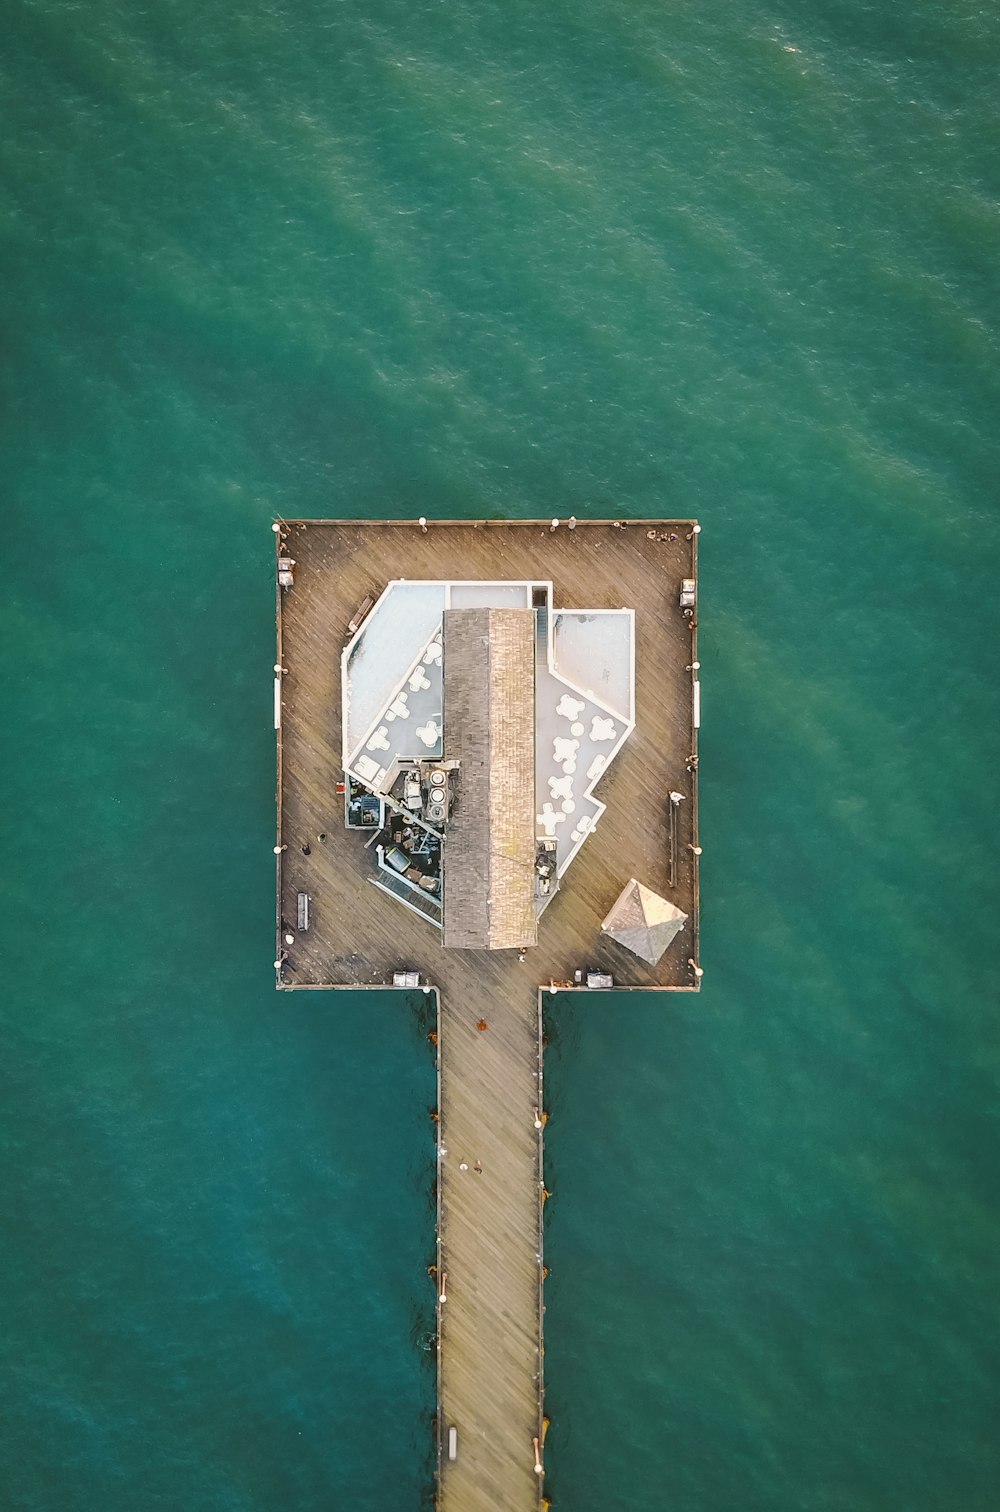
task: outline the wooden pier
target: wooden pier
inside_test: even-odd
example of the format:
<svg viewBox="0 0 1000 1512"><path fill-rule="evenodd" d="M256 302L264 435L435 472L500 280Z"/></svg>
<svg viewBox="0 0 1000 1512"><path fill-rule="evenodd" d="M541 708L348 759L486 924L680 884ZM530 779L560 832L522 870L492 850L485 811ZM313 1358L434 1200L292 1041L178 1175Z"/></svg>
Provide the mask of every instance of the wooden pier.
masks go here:
<svg viewBox="0 0 1000 1512"><path fill-rule="evenodd" d="M543 1096L541 1014L547 990L589 969L613 975L616 989L698 990L699 959L696 682L697 624L677 607L681 580L697 577L697 532L690 521L566 522L458 522L281 521L277 554L294 562L291 587L278 588L275 711L278 746L276 980L281 990L387 987L398 970L416 971L436 1000L438 1088L438 1338L437 1503L443 1512L537 1512L543 1497ZM357 608L396 578L552 579L560 607L636 609L636 727L597 789L606 810L540 921L538 946L526 952L443 950L440 931L370 884L371 855L343 823L340 658ZM655 967L600 934L600 923L631 876L682 907L689 922ZM599 994L580 989L580 1012L599 1010ZM308 898L308 930L299 931L301 894ZM670 792L684 795L671 816Z"/></svg>

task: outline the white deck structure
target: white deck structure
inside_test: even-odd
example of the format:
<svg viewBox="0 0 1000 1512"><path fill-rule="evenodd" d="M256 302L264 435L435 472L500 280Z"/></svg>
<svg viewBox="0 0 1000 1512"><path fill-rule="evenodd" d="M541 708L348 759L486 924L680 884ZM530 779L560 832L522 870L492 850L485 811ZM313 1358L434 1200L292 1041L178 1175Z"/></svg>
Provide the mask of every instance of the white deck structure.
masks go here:
<svg viewBox="0 0 1000 1512"><path fill-rule="evenodd" d="M634 728L635 626L633 609L566 610L554 608L552 581L391 580L342 653L344 770L373 792L387 797L401 763L449 756L442 748L442 616L450 608L534 608L536 631L535 700L535 797L537 836L557 840L557 874L561 878L605 810L593 790Z"/></svg>

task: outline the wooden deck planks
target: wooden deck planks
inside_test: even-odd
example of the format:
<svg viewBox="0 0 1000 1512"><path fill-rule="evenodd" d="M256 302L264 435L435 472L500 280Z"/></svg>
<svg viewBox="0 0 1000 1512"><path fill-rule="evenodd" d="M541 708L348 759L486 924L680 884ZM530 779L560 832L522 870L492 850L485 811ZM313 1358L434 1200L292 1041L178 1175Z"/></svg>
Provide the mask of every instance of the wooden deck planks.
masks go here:
<svg viewBox="0 0 1000 1512"><path fill-rule="evenodd" d="M446 1302L439 1305L439 1506L442 1512L517 1512L538 1507L541 1490L530 1440L541 1429L541 1144L535 1125L540 1069L538 982L569 981L578 966L611 971L617 984L677 990L698 986L687 961L698 956L697 779L685 766L698 738L692 728L691 671L697 640L676 606L681 578L696 576L696 539L685 524L656 523L655 534L674 533L676 541L648 541L646 521L619 531L605 521L552 532L539 522L417 525L412 523L288 522L283 549L295 559L295 585L278 602L282 721L279 735L278 868L279 986L289 988L385 985L396 968L409 967L439 988L439 1195L439 1270L447 1273ZM608 808L540 922L538 945L521 964L515 952L443 951L440 932L371 886L363 835L345 831L341 797L340 657L352 612L392 578L552 578L557 607L635 607L637 726L596 792ZM682 906L691 921L655 968L598 934L601 920L631 875ZM679 814L676 886L668 880L668 791L685 793ZM295 922L298 891L310 893L312 928L286 948L281 937ZM459 1458L447 1461L447 1430L458 1428Z"/></svg>
<svg viewBox="0 0 1000 1512"><path fill-rule="evenodd" d="M534 994L526 990L519 998L493 1004L487 1031L478 1031L471 1007L456 999L443 1001L441 1020L442 1090L439 1175L441 1184L440 1271L447 1276L447 1302L439 1307L441 1360L440 1425L445 1440L451 1426L458 1428L457 1462L442 1461L438 1503L443 1512L499 1512L537 1507L539 1492L531 1440L538 1433L541 1392L540 1327L538 1296L540 1274L539 1143L534 1125L537 1096L538 1035Z"/></svg>
<svg viewBox="0 0 1000 1512"><path fill-rule="evenodd" d="M289 523L288 548L297 565L295 586L281 597L282 689L282 821L278 842L288 845L280 865L281 918L294 923L296 893L303 888L313 896L311 935L296 941L281 976L285 987L385 982L404 961L445 987L455 965L441 949L439 934L367 884L371 864L358 835L345 832L335 786L340 779L340 660L349 618L366 594L377 595L392 577L552 577L557 605L568 607L636 607L636 728L596 790L608 810L572 865L563 888L541 919L538 949L529 956L535 980L569 980L578 965L610 970L619 982L639 986L691 986L688 957L697 958L697 862L688 846L697 842L696 781L684 766L694 747L691 705L692 636L676 605L680 579L693 574L694 547L683 524L675 526L676 543L647 542L645 523L619 531L604 523L551 532L537 524L431 525L425 535L414 524ZM677 903L692 919L657 968L647 966L599 934L599 923L631 874ZM679 815L679 859L676 887L669 887L667 860L667 794L672 788L686 794ZM298 848L306 841L313 850L308 858Z"/></svg>

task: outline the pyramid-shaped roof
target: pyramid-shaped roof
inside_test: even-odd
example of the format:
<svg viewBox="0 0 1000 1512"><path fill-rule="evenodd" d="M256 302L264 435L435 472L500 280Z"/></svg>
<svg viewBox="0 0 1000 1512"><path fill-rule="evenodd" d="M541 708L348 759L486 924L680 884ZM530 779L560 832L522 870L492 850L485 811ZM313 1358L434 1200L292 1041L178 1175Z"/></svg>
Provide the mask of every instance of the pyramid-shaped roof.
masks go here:
<svg viewBox="0 0 1000 1512"><path fill-rule="evenodd" d="M602 923L602 931L642 959L655 965L688 918L680 909L636 880L631 878Z"/></svg>

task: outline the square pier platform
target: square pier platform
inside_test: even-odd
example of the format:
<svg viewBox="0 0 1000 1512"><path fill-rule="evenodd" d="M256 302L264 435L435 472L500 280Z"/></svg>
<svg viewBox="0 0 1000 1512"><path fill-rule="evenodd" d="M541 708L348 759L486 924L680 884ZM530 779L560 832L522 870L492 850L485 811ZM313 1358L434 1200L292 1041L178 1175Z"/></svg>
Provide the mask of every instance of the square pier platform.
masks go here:
<svg viewBox="0 0 1000 1512"><path fill-rule="evenodd" d="M577 984L576 972L610 975L616 988L697 989L699 977L697 728L699 696L696 610L685 615L679 600L683 580L697 580L697 532L692 521L563 521L554 530L550 521L392 522L282 521L277 555L293 560L292 585L277 589L278 657L275 696L278 747L277 934L278 986L284 989L388 985L398 970L417 971L422 982L465 991L471 952L443 950L441 932L369 882L375 867L364 836L344 825L341 658L360 609L377 601L391 580L551 581L554 605L567 610L633 609L635 616L635 726L593 792L605 809L539 920L537 944L520 965L514 952L475 952L478 979L490 994L502 989L509 973L543 983ZM649 964L601 931L601 924L631 877L682 910L688 921L657 964ZM308 896L308 930L298 929L299 895Z"/></svg>

